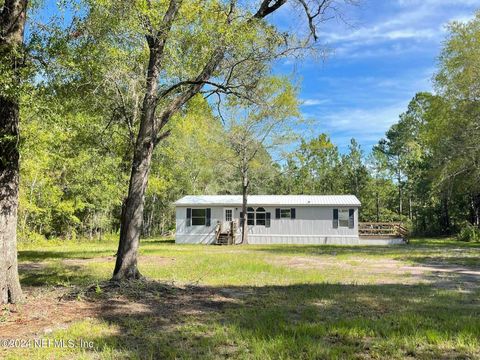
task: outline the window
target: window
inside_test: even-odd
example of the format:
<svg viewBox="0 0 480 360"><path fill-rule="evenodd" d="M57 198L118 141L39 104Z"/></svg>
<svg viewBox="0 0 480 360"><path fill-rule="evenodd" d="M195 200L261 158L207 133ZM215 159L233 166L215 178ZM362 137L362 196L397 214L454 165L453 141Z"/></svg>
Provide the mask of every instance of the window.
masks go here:
<svg viewBox="0 0 480 360"><path fill-rule="evenodd" d="M266 213L264 208L262 207L256 209L256 225L261 225L265 226L266 222Z"/></svg>
<svg viewBox="0 0 480 360"><path fill-rule="evenodd" d="M291 217L291 210L290 208L286 209L282 209L284 208L280 209L280 218L286 218L290 219Z"/></svg>
<svg viewBox="0 0 480 360"><path fill-rule="evenodd" d="M233 218L233 210L231 209L226 209L225 212L225 221L231 222Z"/></svg>
<svg viewBox="0 0 480 360"><path fill-rule="evenodd" d="M247 210L247 225L255 225L255 212L254 208L250 207L248 207Z"/></svg>
<svg viewBox="0 0 480 360"><path fill-rule="evenodd" d="M192 209L192 224L193 226L200 225L206 225L206 209Z"/></svg>
<svg viewBox="0 0 480 360"><path fill-rule="evenodd" d="M349 227L349 210L347 209L340 209L338 210L339 216L338 218L339 222L339 227Z"/></svg>
<svg viewBox="0 0 480 360"><path fill-rule="evenodd" d="M296 217L296 209L294 208L276 208L275 211L275 218L278 219L295 219Z"/></svg>

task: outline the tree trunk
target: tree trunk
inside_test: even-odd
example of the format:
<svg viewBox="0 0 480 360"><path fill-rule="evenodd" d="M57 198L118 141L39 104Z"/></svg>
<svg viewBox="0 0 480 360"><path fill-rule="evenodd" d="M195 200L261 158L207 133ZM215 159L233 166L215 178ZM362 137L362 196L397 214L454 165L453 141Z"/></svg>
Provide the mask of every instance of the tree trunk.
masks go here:
<svg viewBox="0 0 480 360"><path fill-rule="evenodd" d="M399 214L400 218L401 218L403 211L402 192L402 186L400 182L399 182L398 186L399 198Z"/></svg>
<svg viewBox="0 0 480 360"><path fill-rule="evenodd" d="M376 221L379 222L380 216L380 204L379 193L377 190L376 195Z"/></svg>
<svg viewBox="0 0 480 360"><path fill-rule="evenodd" d="M143 219L144 199L154 146L153 142L149 142L143 135L141 131L137 140L138 145L135 154L131 174L128 195L122 208L121 220L120 239L117 255L116 263L113 276L113 280L132 279L137 279L141 277L137 267L137 257L139 242Z"/></svg>
<svg viewBox="0 0 480 360"><path fill-rule="evenodd" d="M137 279L141 277L137 267L137 256L143 220L144 200L153 151L155 146L155 134L154 130L156 102L155 98L157 87L158 72L157 63L158 61L156 52L151 48L148 73L147 78L147 86L142 108L142 112L140 122L140 129L136 141L129 185L128 195L124 202L122 209L120 229L120 238L115 267L112 280L133 279Z"/></svg>
<svg viewBox="0 0 480 360"><path fill-rule="evenodd" d="M17 236L16 232L17 222L18 196L19 176L19 152L18 145L19 135L18 128L19 112L18 103L10 101L4 98L0 97L0 209L0 303L14 303L22 300L22 293L19 281L17 259Z"/></svg>
<svg viewBox="0 0 480 360"><path fill-rule="evenodd" d="M140 129L136 140L128 193L122 208L120 238L115 267L112 280L137 279L141 277L137 267L137 256L140 236L142 228L145 195L154 147L160 139L157 134L180 105L174 104L170 105L171 110L165 113L160 123L155 118L155 113L158 102L157 94L159 71L164 54L164 49L171 27L180 7L182 0L171 0L162 21L162 29L146 36L149 49L149 60L146 81L145 94L142 105L142 112L140 118Z"/></svg>
<svg viewBox="0 0 480 360"><path fill-rule="evenodd" d="M409 197L409 219L411 220L413 219L412 204L412 198L410 194Z"/></svg>
<svg viewBox="0 0 480 360"><path fill-rule="evenodd" d="M248 179L248 174L246 169L245 168L242 174L242 208L243 218L242 235L242 239L241 243L244 244L248 244L248 224L247 203Z"/></svg>
<svg viewBox="0 0 480 360"><path fill-rule="evenodd" d="M471 200L472 218L472 223L476 226L480 228L480 195L474 195Z"/></svg>
<svg viewBox="0 0 480 360"><path fill-rule="evenodd" d="M450 223L449 204L449 200L448 198L445 194L442 199L442 230L444 234L449 234L450 232Z"/></svg>
<svg viewBox="0 0 480 360"><path fill-rule="evenodd" d="M0 303L14 303L23 300L18 274L17 253L17 222L19 183L19 90L14 88L20 83L18 68L22 63L22 51L27 2L26 0L6 0L0 13L0 61L12 70L10 79L5 75L13 90L14 94L6 94L0 91Z"/></svg>

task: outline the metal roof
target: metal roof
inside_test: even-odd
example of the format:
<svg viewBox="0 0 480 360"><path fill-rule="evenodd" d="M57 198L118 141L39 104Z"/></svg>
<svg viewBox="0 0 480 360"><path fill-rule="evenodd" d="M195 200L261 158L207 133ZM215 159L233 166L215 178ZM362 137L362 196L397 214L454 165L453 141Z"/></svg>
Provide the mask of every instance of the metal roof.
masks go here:
<svg viewBox="0 0 480 360"><path fill-rule="evenodd" d="M361 204L356 195L248 195L247 202L248 205L273 205L277 206L288 205L311 206L360 206ZM175 205L180 206L224 205L238 206L242 204L242 195L187 195L175 202Z"/></svg>

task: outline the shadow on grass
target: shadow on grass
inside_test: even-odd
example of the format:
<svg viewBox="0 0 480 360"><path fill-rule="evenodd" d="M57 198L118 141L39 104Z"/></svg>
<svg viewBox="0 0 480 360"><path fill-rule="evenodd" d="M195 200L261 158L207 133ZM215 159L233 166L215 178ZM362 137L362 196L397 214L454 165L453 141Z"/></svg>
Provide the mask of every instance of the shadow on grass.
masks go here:
<svg viewBox="0 0 480 360"><path fill-rule="evenodd" d="M473 358L479 355L478 344L480 325L478 293L440 292L432 286L309 284L286 286L241 287L176 287L152 281L137 281L119 286L109 283L103 285L101 294L90 292L86 296L104 302L99 317L120 330L113 335L92 338L99 352L115 349L129 358L293 358L394 358L398 357L441 358Z"/></svg>
<svg viewBox="0 0 480 360"><path fill-rule="evenodd" d="M70 250L58 251L48 250L50 251L28 250L22 250L18 251L18 261L40 261L52 259L65 259L72 258L85 259L89 259L94 258L100 256L109 256L114 254L116 250L104 249L97 250L92 250L72 251Z"/></svg>
<svg viewBox="0 0 480 360"><path fill-rule="evenodd" d="M477 268L478 271L480 271L480 250L477 255L473 254L470 256L441 256L437 255L433 256L405 256L398 258L401 260L410 262L424 266L441 269L453 269L457 268L460 269L463 267L470 267Z"/></svg>
<svg viewBox="0 0 480 360"><path fill-rule="evenodd" d="M19 263L19 273L22 286L42 287L45 286L60 286L81 285L90 284L96 280L94 276L83 265L69 265L62 263L45 264L43 263Z"/></svg>
<svg viewBox="0 0 480 360"><path fill-rule="evenodd" d="M166 244L175 244L175 239L173 238L151 238L149 239L142 239L141 242L142 245L155 244L161 244L159 245Z"/></svg>

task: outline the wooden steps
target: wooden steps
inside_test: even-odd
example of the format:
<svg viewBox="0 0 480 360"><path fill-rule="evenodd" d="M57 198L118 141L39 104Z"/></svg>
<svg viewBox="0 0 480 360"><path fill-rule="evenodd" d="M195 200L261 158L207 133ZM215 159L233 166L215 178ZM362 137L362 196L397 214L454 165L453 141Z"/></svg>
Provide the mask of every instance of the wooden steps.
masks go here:
<svg viewBox="0 0 480 360"><path fill-rule="evenodd" d="M220 245L227 245L231 244L231 236L227 233L220 233L217 239L217 244Z"/></svg>
<svg viewBox="0 0 480 360"><path fill-rule="evenodd" d="M234 221L226 223L217 223L215 230L215 240L214 245L235 245L235 237L237 230L237 223Z"/></svg>

